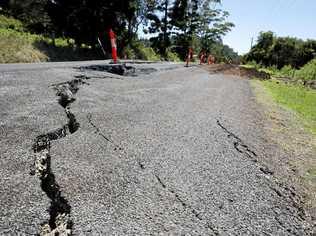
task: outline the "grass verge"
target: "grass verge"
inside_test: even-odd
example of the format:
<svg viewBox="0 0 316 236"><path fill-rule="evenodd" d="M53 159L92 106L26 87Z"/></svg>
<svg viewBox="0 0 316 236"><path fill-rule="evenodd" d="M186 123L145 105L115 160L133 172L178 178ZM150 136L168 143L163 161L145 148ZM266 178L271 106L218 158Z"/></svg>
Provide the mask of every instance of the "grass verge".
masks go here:
<svg viewBox="0 0 316 236"><path fill-rule="evenodd" d="M103 56L100 50L92 49L86 45L76 46L73 41L75 40L63 38L55 38L54 40L46 36L31 33L26 29L21 21L0 14L0 63L25 63L34 62L57 61L80 60L103 59Z"/></svg>
<svg viewBox="0 0 316 236"><path fill-rule="evenodd" d="M294 180L290 176L290 181L297 184L304 189L305 197L305 204L308 211L315 220L316 218L316 134L315 136L316 95L315 91L306 88L301 86L289 85L276 80L266 81L252 80L251 83L257 101L263 109L263 113L266 120L263 128L268 139L271 144L276 144L286 155L281 160L279 156L275 156L276 160L281 163L279 172L283 175L282 173L287 173L294 174Z"/></svg>
<svg viewBox="0 0 316 236"><path fill-rule="evenodd" d="M314 90L308 89L302 86L298 85L292 85L286 84L277 80L268 80L262 82L263 84L268 90L276 102L294 111L298 114L307 130L311 132L316 136L316 91Z"/></svg>

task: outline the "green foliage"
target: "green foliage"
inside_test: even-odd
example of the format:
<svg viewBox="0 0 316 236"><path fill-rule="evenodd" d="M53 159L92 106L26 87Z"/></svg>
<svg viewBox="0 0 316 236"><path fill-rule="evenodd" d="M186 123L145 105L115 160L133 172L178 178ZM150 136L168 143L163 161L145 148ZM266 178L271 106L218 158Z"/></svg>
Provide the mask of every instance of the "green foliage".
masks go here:
<svg viewBox="0 0 316 236"><path fill-rule="evenodd" d="M156 54L156 52L152 49L154 48L148 47L140 46L137 51L136 56L137 54L139 59L140 59L152 61L158 61L160 60L160 56Z"/></svg>
<svg viewBox="0 0 316 236"><path fill-rule="evenodd" d="M299 114L303 121L306 127L310 130L316 135L316 91L314 90L308 89L302 86L294 85L288 85L282 82L278 81L271 80L269 81L264 81L262 82L266 88L268 88L276 102L286 107L291 109Z"/></svg>
<svg viewBox="0 0 316 236"><path fill-rule="evenodd" d="M253 46L249 53L243 57L244 62L255 61L259 64L263 65L267 67L273 65L280 69L288 65L292 67L297 69L304 65L309 61L314 58L316 51L316 40L310 40L304 41L296 38L288 37L277 37L273 32L269 31L267 32L261 32L257 40L257 44Z"/></svg>
<svg viewBox="0 0 316 236"><path fill-rule="evenodd" d="M167 51L166 59L169 61L176 62L180 62L181 60L178 55L178 54L171 51L170 50L169 48Z"/></svg>
<svg viewBox="0 0 316 236"><path fill-rule="evenodd" d="M280 77L286 77L295 80L301 80L305 81L310 80L316 80L316 59L312 60L300 69L298 70L289 65L287 65L279 69L275 66L273 66L265 67L259 64L254 61L250 61L250 62L244 65L242 65L242 67L251 68L255 68L260 71L263 71L270 74L272 76L277 78Z"/></svg>
<svg viewBox="0 0 316 236"><path fill-rule="evenodd" d="M254 68L258 70L258 71L262 71L267 73L274 77L278 78L282 77L293 78L295 74L296 70L292 68L292 67L288 65L279 70L276 66L273 66L265 67L261 65L256 63L255 61L252 61L244 65L241 65L241 67L248 68Z"/></svg>
<svg viewBox="0 0 316 236"><path fill-rule="evenodd" d="M167 57L166 52L167 49L171 44L173 48L172 50L178 54L181 59L185 59L189 47L192 47L197 55L202 49L205 51L209 50L212 45L220 42L221 37L231 30L234 25L227 21L228 13L219 8L221 0L208 0L204 1L194 0L177 0L173 1L167 0L158 0L156 6L148 13L147 17L150 24L146 31L150 33L155 33L158 35L151 38L152 46L165 58Z"/></svg>
<svg viewBox="0 0 316 236"><path fill-rule="evenodd" d="M0 28L3 29L11 29L17 31L23 32L25 30L22 22L11 17L3 16L5 15L0 15Z"/></svg>
<svg viewBox="0 0 316 236"><path fill-rule="evenodd" d="M82 48L74 47L74 41L71 39L56 38L55 40L44 36L21 31L23 30L21 22L1 15L1 22L9 22L7 23L2 23L0 29L0 63L36 62L52 61L75 60L93 58L95 59L100 58L96 52Z"/></svg>
<svg viewBox="0 0 316 236"><path fill-rule="evenodd" d="M308 63L303 67L299 70L295 72L295 77L299 79L308 80L316 80L316 58Z"/></svg>
<svg viewBox="0 0 316 236"><path fill-rule="evenodd" d="M227 21L228 13L222 10L220 6L221 0L207 0L203 1L197 0L119 0L93 1L79 0L75 1L59 0L34 0L12 1L6 0L2 7L4 12L22 21L26 30L16 22L3 23L5 28L13 29L17 31L27 31L56 39L55 44L62 47L68 46L69 42L61 41L57 38L72 38L76 47L94 48L98 46L97 38L99 37L104 47L106 52L111 52L111 47L108 32L111 27L116 34L119 54L125 53L135 57L150 58L158 58L157 53L164 59L179 60L173 53L180 53L179 57L184 58L189 48L193 46L197 55L201 49L209 50L212 44L221 42L221 37L231 30L233 24ZM132 45L137 38L137 31L140 25L144 25L147 32L156 34L150 40L149 48L136 47ZM178 50L167 51L173 43L177 43ZM229 54L229 49L227 52L221 54ZM73 43L69 46L74 47Z"/></svg>
<svg viewBox="0 0 316 236"><path fill-rule="evenodd" d="M34 62L47 61L48 59L46 55L32 45L32 42L35 42L37 40L41 40L41 37L27 33L18 32L11 29L0 29L0 63L5 63L28 62Z"/></svg>
<svg viewBox="0 0 316 236"><path fill-rule="evenodd" d="M127 48L126 46L122 52L123 58L127 57L125 58L129 59L136 59L136 55L134 50L129 46L127 46Z"/></svg>
<svg viewBox="0 0 316 236"><path fill-rule="evenodd" d="M34 33L45 33L52 30L51 20L49 16L46 8L49 1L37 0L24 0L22 1L7 1L7 4L4 4L4 11L15 18L22 21L25 27L30 31Z"/></svg>
<svg viewBox="0 0 316 236"><path fill-rule="evenodd" d="M137 59L153 61L158 61L160 60L160 56L150 47L146 47L143 42L137 41L134 40L131 44L131 45L125 48L123 52L123 55L127 57L129 59Z"/></svg>
<svg viewBox="0 0 316 236"><path fill-rule="evenodd" d="M205 50L215 56L217 62L232 63L239 63L239 57L237 53L233 51L233 49L228 46L223 44L220 42L213 42L213 44L211 44L208 50Z"/></svg>
<svg viewBox="0 0 316 236"><path fill-rule="evenodd" d="M285 65L285 66L281 68L280 72L281 76L292 78L290 77L294 77L295 73L296 70L290 65Z"/></svg>

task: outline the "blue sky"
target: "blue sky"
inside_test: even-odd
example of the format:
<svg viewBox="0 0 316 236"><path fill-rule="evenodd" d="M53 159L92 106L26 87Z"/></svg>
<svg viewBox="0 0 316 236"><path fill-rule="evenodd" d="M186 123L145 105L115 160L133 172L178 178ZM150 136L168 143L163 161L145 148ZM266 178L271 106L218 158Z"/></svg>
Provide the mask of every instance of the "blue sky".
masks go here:
<svg viewBox="0 0 316 236"><path fill-rule="evenodd" d="M271 30L279 36L291 36L305 39L309 38L316 39L316 0L222 0L222 8L230 13L229 20L236 24L235 28L223 38L224 42L241 54L248 52L251 44L251 38L254 37L254 42L255 42L259 32Z"/></svg>

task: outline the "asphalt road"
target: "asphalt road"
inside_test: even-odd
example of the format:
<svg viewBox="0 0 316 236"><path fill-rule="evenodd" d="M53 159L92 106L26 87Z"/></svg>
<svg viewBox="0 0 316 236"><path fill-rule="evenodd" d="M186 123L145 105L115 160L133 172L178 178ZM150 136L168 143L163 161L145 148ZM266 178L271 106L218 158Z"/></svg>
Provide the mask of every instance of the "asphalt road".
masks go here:
<svg viewBox="0 0 316 236"><path fill-rule="evenodd" d="M29 65L0 65L0 235L31 235L58 231L80 235L312 235L312 230L295 190L275 178L272 171L258 160L279 154L275 149L265 149L264 138L260 126L260 115L248 81L234 76L211 75L197 66L186 68L182 65L165 63L155 64L131 64L137 70L125 77L103 71L99 62L33 64Z"/></svg>

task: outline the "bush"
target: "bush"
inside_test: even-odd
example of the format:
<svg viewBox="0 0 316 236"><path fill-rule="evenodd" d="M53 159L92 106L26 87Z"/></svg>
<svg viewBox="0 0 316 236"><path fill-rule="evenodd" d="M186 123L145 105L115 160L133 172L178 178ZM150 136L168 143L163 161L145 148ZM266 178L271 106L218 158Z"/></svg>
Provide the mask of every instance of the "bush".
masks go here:
<svg viewBox="0 0 316 236"><path fill-rule="evenodd" d="M250 61L244 66L251 68L260 69L262 66L255 61L253 60L251 61Z"/></svg>
<svg viewBox="0 0 316 236"><path fill-rule="evenodd" d="M297 79L308 80L316 80L316 59L314 59L308 63L300 69L301 70L296 71L295 76Z"/></svg>
<svg viewBox="0 0 316 236"><path fill-rule="evenodd" d="M9 29L0 29L0 63L5 63L28 62L35 62L46 61L48 60L47 56L35 48L32 43L42 38L39 36L20 32Z"/></svg>
<svg viewBox="0 0 316 236"><path fill-rule="evenodd" d="M294 77L295 73L296 70L290 65L285 65L287 66L282 67L280 71L279 71L281 76L288 77Z"/></svg>
<svg viewBox="0 0 316 236"><path fill-rule="evenodd" d="M146 47L142 42L138 41L133 41L130 46L126 47L123 51L123 56L124 54L130 59L136 59L154 61L158 61L160 60L160 56L150 47Z"/></svg>
<svg viewBox="0 0 316 236"><path fill-rule="evenodd" d="M143 46L139 48L139 51L140 59L152 61L158 61L160 60L160 56L157 54L155 52L153 49L154 48L148 47Z"/></svg>
<svg viewBox="0 0 316 236"><path fill-rule="evenodd" d="M178 54L173 52L169 50L167 50L167 58L165 58L169 61L176 62L180 62L181 60L178 55Z"/></svg>
<svg viewBox="0 0 316 236"><path fill-rule="evenodd" d="M24 27L22 22L13 18L4 16L5 15L0 15L0 28L3 29L9 29L17 31L22 32L24 31Z"/></svg>
<svg viewBox="0 0 316 236"><path fill-rule="evenodd" d="M61 38L55 38L55 45L53 44L53 40L44 36L30 33L17 31L9 28L0 28L0 63L27 63L32 62L55 61L76 60L80 60L97 59L101 58L98 53L92 50L88 47L84 47L78 48L74 47L73 40L68 40Z"/></svg>
<svg viewBox="0 0 316 236"><path fill-rule="evenodd" d="M125 57L128 59L135 59L136 57L135 51L129 46L125 47L127 48L124 48L122 55L123 53L123 57L127 56Z"/></svg>

